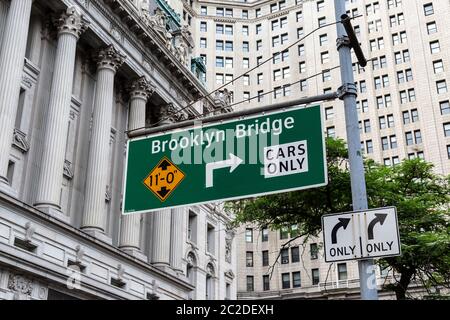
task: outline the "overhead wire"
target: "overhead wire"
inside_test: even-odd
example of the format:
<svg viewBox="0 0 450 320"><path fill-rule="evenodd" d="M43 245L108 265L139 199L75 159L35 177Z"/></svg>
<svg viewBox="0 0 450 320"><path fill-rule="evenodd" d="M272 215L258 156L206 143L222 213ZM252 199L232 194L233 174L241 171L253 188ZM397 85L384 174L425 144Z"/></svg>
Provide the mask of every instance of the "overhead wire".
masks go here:
<svg viewBox="0 0 450 320"><path fill-rule="evenodd" d="M199 101L208 97L232 84L241 78L255 70L256 70L268 62L273 60L276 56L288 51L293 47L297 45L318 31L324 28L329 27L342 22L340 21L336 21L319 26L296 41L284 49L280 51L275 53L269 58L256 65L255 67L251 68L237 77L215 89L207 94L200 97L196 99L192 102L187 105L164 117L152 124L142 127L126 131L127 134L132 132L139 131L145 129L149 129L155 127L182 112L190 108ZM207 114L228 108L231 106L226 106L226 107L218 109L198 115L195 117L203 116ZM351 19L355 19L360 17L363 15L352 16ZM275 91L270 91L272 92L267 92L267 94L274 92ZM319 75L323 73L321 72ZM248 99L244 100L247 101Z"/></svg>
<svg viewBox="0 0 450 320"><path fill-rule="evenodd" d="M255 96L249 98L232 104L227 106L216 109L215 110L206 112L196 117L198 119L207 115L226 109L234 107L234 106L242 104L265 96L275 92L277 89L282 88L288 86L293 86L302 82L316 77L321 75L326 72L332 71L333 70L338 69L342 66L339 65L331 68L322 70L320 73L317 73L301 79L298 81L278 87L277 88L259 95Z"/></svg>

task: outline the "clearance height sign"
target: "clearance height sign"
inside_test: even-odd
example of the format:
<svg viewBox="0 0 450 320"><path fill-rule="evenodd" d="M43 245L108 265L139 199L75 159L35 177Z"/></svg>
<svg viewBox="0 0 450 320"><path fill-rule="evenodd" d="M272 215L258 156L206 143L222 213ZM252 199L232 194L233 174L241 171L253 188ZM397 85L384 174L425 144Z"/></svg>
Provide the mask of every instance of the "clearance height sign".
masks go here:
<svg viewBox="0 0 450 320"><path fill-rule="evenodd" d="M238 199L323 186L327 184L327 180L323 119L320 105L306 108L296 108L281 112L276 112L218 123L204 125L200 123L194 127L130 140L128 144L123 213L128 214L156 211L165 208L171 208L218 201Z"/></svg>

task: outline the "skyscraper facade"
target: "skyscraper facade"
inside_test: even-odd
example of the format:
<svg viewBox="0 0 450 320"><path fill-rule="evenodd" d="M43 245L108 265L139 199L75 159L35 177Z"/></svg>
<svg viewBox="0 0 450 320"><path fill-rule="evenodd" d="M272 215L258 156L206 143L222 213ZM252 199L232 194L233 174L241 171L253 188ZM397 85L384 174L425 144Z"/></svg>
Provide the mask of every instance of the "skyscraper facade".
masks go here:
<svg viewBox="0 0 450 320"><path fill-rule="evenodd" d="M450 174L450 107L449 103L450 55L450 27L448 19L450 3L444 0L382 0L370 1L346 0L347 10L369 64L363 69L354 61L353 67L358 93L357 106L360 120L361 150L365 156L385 165L396 165L404 159L421 158L434 164L436 173ZM257 0L253 1L200 0L196 1L183 1L182 17L185 24L189 25L196 43L194 55L203 59L207 71L203 80L209 92L230 83L226 88L230 93L234 110L271 104L324 93L338 91L340 84L339 59L336 47L335 9L333 0ZM262 297L314 297L333 296L331 288L338 294L357 296L358 278L356 263L346 263L330 266L324 263L321 253L321 239L311 240L303 247L298 240L284 250L273 270L269 269L280 252L280 248L291 238L279 231L261 230L254 226L242 226L238 232L238 252L239 296L243 298ZM325 120L325 135L345 139L346 129L342 101L322 102ZM377 270L379 285L385 281L385 274ZM261 233L267 233L267 240L261 239Z"/></svg>

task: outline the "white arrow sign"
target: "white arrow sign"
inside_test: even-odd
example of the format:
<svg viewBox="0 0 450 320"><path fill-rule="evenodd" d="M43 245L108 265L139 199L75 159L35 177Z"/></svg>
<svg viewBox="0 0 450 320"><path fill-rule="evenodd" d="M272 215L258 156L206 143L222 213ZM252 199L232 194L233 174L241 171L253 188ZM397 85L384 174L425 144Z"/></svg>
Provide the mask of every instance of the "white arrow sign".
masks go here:
<svg viewBox="0 0 450 320"><path fill-rule="evenodd" d="M328 215L322 216L322 225L324 240L325 262L331 262L392 256L401 255L401 251L396 209L395 207L381 208L361 211Z"/></svg>
<svg viewBox="0 0 450 320"><path fill-rule="evenodd" d="M218 169L221 169L230 167L230 173L232 173L245 161L231 153L230 154L230 159L222 161L212 163L208 163L206 166L206 188L210 188L214 186L213 178L214 176L214 171Z"/></svg>

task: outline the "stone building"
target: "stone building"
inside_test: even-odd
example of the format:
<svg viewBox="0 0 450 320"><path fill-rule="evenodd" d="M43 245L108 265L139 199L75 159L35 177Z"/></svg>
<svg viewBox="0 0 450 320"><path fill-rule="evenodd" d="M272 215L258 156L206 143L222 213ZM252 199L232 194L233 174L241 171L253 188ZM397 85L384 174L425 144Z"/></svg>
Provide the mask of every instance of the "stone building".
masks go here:
<svg viewBox="0 0 450 320"><path fill-rule="evenodd" d="M121 208L127 131L157 123L161 125L197 116L207 110L219 108L213 98L203 99L181 112L181 108L206 95L207 91L199 79L205 67L193 54L194 44L189 30L182 25L179 17L165 1L131 0L0 0L0 299L227 299L236 297L234 233L227 229L231 217L214 205L206 205L183 209L161 211L152 214L121 216Z"/></svg>

